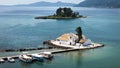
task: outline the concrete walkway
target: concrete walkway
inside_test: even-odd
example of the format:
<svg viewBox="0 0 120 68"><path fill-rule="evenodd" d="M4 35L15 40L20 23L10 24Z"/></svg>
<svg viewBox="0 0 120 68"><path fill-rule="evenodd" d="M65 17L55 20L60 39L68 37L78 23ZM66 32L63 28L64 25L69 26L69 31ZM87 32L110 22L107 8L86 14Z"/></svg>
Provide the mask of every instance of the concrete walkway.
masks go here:
<svg viewBox="0 0 120 68"><path fill-rule="evenodd" d="M74 49L88 49L100 47L105 46L103 44L93 43L91 44L93 45L85 46L78 46L72 45L60 44L53 40L51 40L50 43L52 43L54 46L63 47Z"/></svg>

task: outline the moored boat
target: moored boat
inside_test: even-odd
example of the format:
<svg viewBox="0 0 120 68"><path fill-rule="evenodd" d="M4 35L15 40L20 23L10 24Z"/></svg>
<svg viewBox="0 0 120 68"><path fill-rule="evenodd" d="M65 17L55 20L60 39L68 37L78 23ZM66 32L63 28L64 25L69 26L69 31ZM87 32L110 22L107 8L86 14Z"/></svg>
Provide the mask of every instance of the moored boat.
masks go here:
<svg viewBox="0 0 120 68"><path fill-rule="evenodd" d="M2 58L0 58L0 63L4 63L6 61Z"/></svg>
<svg viewBox="0 0 120 68"><path fill-rule="evenodd" d="M44 58L47 59L52 59L53 57L52 53L50 52L44 52L42 53Z"/></svg>
<svg viewBox="0 0 120 68"><path fill-rule="evenodd" d="M11 57L7 57L8 62L12 62L11 63L15 62L15 59Z"/></svg>
<svg viewBox="0 0 120 68"><path fill-rule="evenodd" d="M34 60L33 59L30 55L24 54L23 55L19 55L19 59L24 62L30 63Z"/></svg>
<svg viewBox="0 0 120 68"><path fill-rule="evenodd" d="M33 54L30 56L34 57L32 58L41 62L45 61L44 60L43 55L39 54Z"/></svg>

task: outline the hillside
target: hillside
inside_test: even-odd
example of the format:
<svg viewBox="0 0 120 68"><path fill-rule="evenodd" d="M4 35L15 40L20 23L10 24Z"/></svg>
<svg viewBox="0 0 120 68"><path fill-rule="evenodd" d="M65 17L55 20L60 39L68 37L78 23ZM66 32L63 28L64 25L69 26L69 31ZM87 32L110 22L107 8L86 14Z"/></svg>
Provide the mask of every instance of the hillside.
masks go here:
<svg viewBox="0 0 120 68"><path fill-rule="evenodd" d="M25 5L27 4L19 5L14 5L17 6L60 6L58 7L63 6L75 6L77 4L72 3L68 3L60 2L60 1L55 3L47 2L41 1L43 2L38 2L29 4Z"/></svg>
<svg viewBox="0 0 120 68"><path fill-rule="evenodd" d="M120 0L86 0L82 2L77 5L79 7L94 7L107 8L120 8Z"/></svg>

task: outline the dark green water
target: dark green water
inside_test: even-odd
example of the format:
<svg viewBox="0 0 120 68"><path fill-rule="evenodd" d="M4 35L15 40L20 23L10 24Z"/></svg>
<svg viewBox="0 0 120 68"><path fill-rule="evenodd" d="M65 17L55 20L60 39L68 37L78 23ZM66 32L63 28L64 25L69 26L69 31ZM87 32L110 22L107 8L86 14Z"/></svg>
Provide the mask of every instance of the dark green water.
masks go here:
<svg viewBox="0 0 120 68"><path fill-rule="evenodd" d="M36 62L29 64L23 63L18 60L17 59L15 63L9 63L6 61L5 63L1 64L0 63L0 68L25 68L60 68L64 67L69 68L120 68L120 58L119 60L120 54L120 41L120 30L119 32L120 26L120 9L106 9L86 8L73 8L74 10L80 12L80 14L88 16L87 18L81 19L58 20L44 19L35 20L34 17L34 16L43 15L49 15L54 13L57 7L45 7L47 8L39 7L34 7L30 8L26 7L25 8L15 7L0 7L3 10L0 10L0 49L14 49L30 47L39 47L43 46L42 43L42 41L50 39L54 39L64 33L71 32L75 33L75 28L79 26L81 26L83 30L83 33L89 38L95 42L101 43L105 44L105 47L95 49L80 51L65 53L55 55L55 57L53 60L49 61L45 61L44 63ZM0 53L0 57L1 56L4 54Z"/></svg>

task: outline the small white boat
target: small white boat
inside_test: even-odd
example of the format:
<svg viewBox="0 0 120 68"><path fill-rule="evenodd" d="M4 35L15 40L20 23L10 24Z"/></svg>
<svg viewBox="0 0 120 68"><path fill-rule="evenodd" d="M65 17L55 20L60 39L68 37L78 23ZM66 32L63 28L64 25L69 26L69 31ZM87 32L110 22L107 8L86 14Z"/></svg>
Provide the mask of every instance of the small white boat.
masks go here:
<svg viewBox="0 0 120 68"><path fill-rule="evenodd" d="M41 62L45 61L44 60L43 55L39 54L33 54L30 56L34 57L32 58Z"/></svg>
<svg viewBox="0 0 120 68"><path fill-rule="evenodd" d="M7 60L12 63L15 62L15 59L11 57L7 57Z"/></svg>
<svg viewBox="0 0 120 68"><path fill-rule="evenodd" d="M0 63L4 63L6 61L2 58L0 58Z"/></svg>
<svg viewBox="0 0 120 68"><path fill-rule="evenodd" d="M34 60L33 59L30 55L24 54L23 55L19 55L19 59L24 62L30 63Z"/></svg>
<svg viewBox="0 0 120 68"><path fill-rule="evenodd" d="M52 53L50 52L44 52L42 53L45 59L52 59L53 57Z"/></svg>

